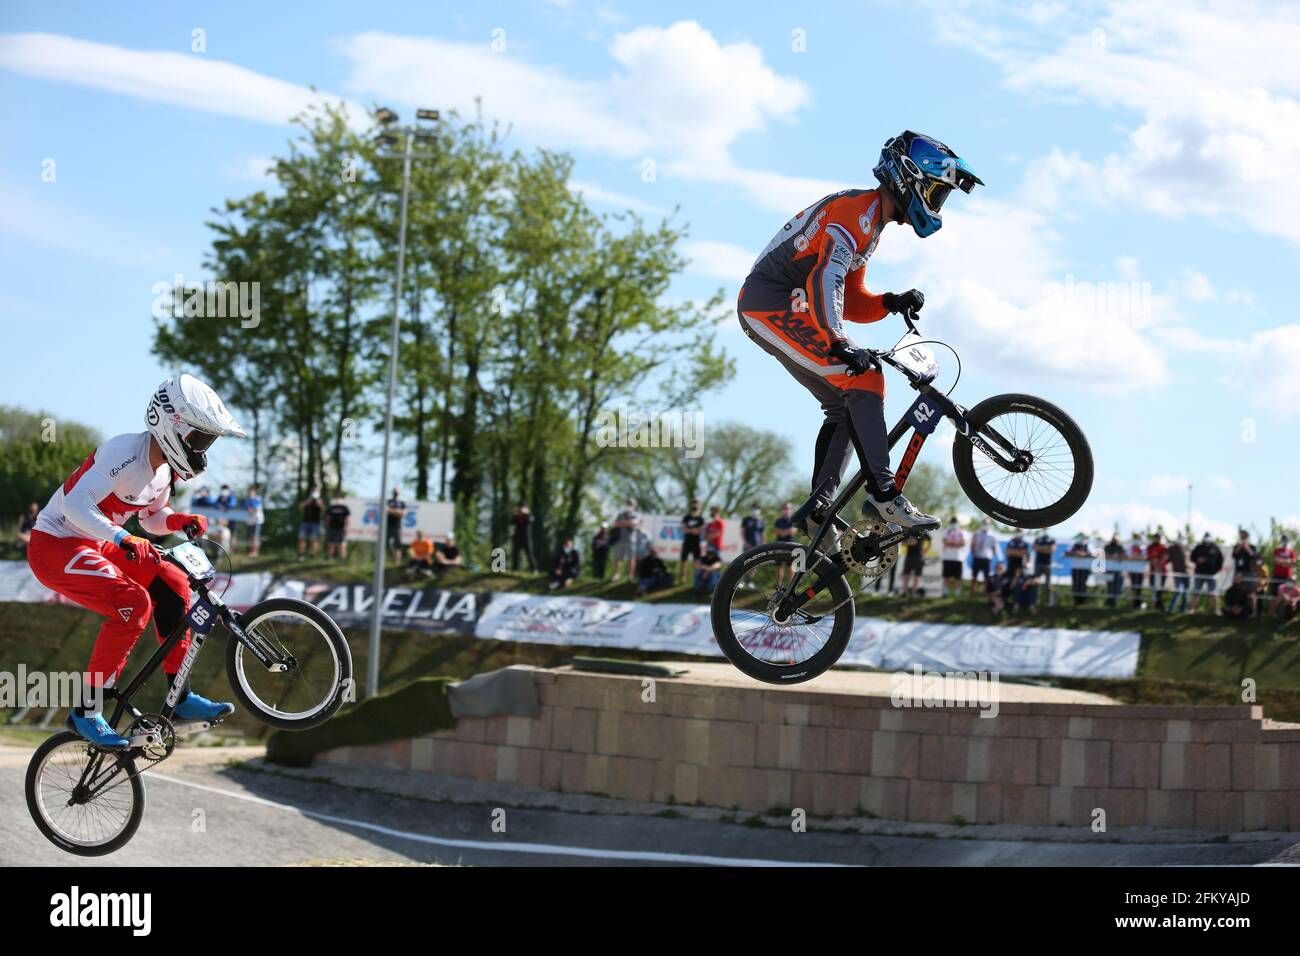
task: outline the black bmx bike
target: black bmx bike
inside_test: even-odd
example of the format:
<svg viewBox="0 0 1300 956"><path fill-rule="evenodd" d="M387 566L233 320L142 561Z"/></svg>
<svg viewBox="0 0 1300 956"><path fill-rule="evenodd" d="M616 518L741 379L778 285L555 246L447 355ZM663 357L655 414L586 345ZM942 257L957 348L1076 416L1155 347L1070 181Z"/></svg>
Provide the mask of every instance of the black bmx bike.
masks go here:
<svg viewBox="0 0 1300 956"><path fill-rule="evenodd" d="M725 656L747 676L777 685L809 681L835 664L849 643L855 619L854 595L846 575L857 572L869 581L890 571L897 559L899 544L916 533L869 516L852 523L841 514L867 480L861 469L842 488L806 544L784 541L764 543L741 554L723 573L710 604L714 637ZM1093 483L1093 460L1086 436L1070 416L1049 401L1023 394L997 394L967 410L933 385L940 368L928 344L949 345L921 338L910 312L903 315L908 331L892 349L872 352L877 361L898 370L919 395L888 435L891 450L911 431L895 475L901 491L925 442L945 417L955 428L951 459L957 481L969 500L987 516L1020 529L1048 528L1069 518L1085 503Z"/></svg>
<svg viewBox="0 0 1300 956"><path fill-rule="evenodd" d="M352 685L352 654L342 632L327 614L305 601L271 597L240 614L209 589L216 573L206 554L192 541L168 549L157 549L161 559L180 567L188 576L194 598L185 614L134 677L124 687L104 689L104 697L116 703L108 722L130 741L123 750L100 749L72 731L60 732L40 744L30 761L25 780L26 803L37 827L54 845L75 855L98 856L116 851L131 839L141 823L145 799L143 773L171 755L178 738L208 730L221 721L179 720L173 715L180 691L213 627L220 622L228 632L227 675L237 699L259 720L278 729L303 730L323 723L339 709ZM183 638L187 628L193 636L177 676L157 714L141 712L132 702L169 653Z"/></svg>

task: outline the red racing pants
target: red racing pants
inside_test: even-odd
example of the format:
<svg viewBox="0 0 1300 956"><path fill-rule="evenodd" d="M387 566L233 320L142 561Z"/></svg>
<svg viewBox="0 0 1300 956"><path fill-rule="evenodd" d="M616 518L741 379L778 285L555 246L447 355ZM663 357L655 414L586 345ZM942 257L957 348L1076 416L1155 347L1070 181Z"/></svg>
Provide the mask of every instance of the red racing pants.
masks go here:
<svg viewBox="0 0 1300 956"><path fill-rule="evenodd" d="M156 609L158 621L154 624L161 644L187 609L190 595L189 583L184 573L174 565L143 560L130 562L123 551L111 543L84 538L62 538L33 530L28 549L28 562L35 576L46 587L105 618L94 644L85 679L96 688L114 684L136 643ZM183 639L169 652L162 667L169 676L178 671L191 639L187 630Z"/></svg>

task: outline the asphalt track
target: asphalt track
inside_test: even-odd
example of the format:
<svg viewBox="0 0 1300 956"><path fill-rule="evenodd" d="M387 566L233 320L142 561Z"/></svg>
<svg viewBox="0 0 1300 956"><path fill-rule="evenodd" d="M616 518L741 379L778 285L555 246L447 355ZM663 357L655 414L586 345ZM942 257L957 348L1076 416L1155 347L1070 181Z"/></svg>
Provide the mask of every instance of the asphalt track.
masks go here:
<svg viewBox="0 0 1300 956"><path fill-rule="evenodd" d="M674 813L603 814L560 807L496 805L469 789L455 799L429 800L331 782L307 775L290 775L211 762L213 758L173 761L146 774L147 808L139 832L125 848L106 858L79 858L60 851L43 838L30 820L22 793L26 756L22 748L0 747L0 865L82 866L177 865L271 866L333 861L357 863L495 866L743 865L956 866L1241 865L1300 863L1300 838L1171 842L1101 842L867 834L822 831L814 820L808 832L749 825L726 818L698 819Z"/></svg>

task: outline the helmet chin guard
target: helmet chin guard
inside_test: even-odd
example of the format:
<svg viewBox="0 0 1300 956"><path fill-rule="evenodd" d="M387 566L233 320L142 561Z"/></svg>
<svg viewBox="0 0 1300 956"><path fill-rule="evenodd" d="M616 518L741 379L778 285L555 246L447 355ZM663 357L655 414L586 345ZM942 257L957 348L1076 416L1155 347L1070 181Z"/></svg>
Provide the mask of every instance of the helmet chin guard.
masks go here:
<svg viewBox="0 0 1300 956"><path fill-rule="evenodd" d="M883 189L894 203L901 221L909 222L918 236L923 238L936 232L942 225L940 210L948 195L954 187L968 193L982 182L956 153L938 140L909 130L887 141L882 149L880 159L873 170Z"/></svg>

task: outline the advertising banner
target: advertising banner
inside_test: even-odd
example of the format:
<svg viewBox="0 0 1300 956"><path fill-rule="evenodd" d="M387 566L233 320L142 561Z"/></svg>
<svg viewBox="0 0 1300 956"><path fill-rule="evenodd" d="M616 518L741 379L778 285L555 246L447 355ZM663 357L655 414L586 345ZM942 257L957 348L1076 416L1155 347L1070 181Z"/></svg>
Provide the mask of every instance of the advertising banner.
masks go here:
<svg viewBox="0 0 1300 956"><path fill-rule="evenodd" d="M406 509L400 524L402 544L409 544L414 538L416 530L422 530L426 538L442 542L454 529L454 505L450 502L406 500ZM362 541L375 542L378 534L379 514L375 499L356 497L345 498L345 503L351 512L347 540L352 541Z"/></svg>

